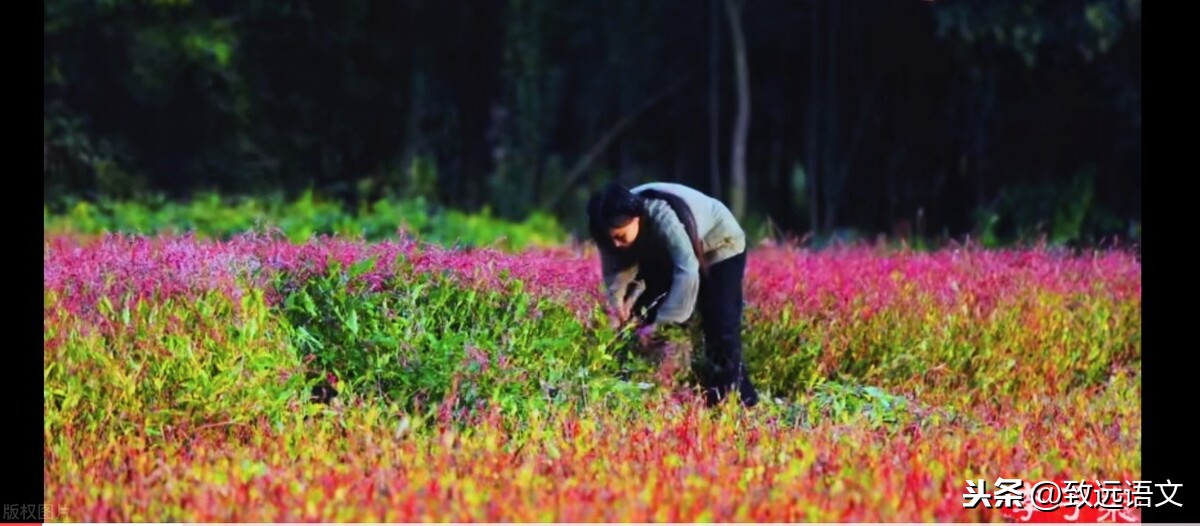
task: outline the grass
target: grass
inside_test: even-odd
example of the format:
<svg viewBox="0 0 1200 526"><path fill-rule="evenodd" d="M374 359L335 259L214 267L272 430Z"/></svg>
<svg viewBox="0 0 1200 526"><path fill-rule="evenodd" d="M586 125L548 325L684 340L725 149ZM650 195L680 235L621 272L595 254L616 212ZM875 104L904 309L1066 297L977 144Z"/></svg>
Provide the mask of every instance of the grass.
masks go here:
<svg viewBox="0 0 1200 526"><path fill-rule="evenodd" d="M567 241L567 233L551 216L537 212L519 222L495 217L488 207L474 213L446 208L420 197L406 199L386 197L361 204L354 210L341 203L308 191L291 200L278 196L237 198L205 192L185 201L169 201L165 199L117 200L72 200L44 207L44 229L47 233L94 236L106 233L139 233L149 235L189 234L204 239L227 239L250 230L274 230L293 242L301 243L315 236L334 235L372 241L391 239L400 234L429 242L466 247L491 247L510 251L533 247L553 246Z"/></svg>
<svg viewBox="0 0 1200 526"><path fill-rule="evenodd" d="M258 234L217 237L100 235L82 237L48 232L44 248L45 495L73 521L1000 521L998 510L963 508L966 479L1135 479L1140 475L1140 261L1125 253L1065 254L1050 249L909 251L861 246L818 251L782 246L759 246L750 253L747 272L746 356L765 401L751 411L732 405L705 411L694 397L686 367L668 371L640 361L624 362L622 341L600 306L598 262L589 250L550 245L517 250L450 248L413 241L317 237L304 241ZM670 335L679 350L693 344L682 331ZM314 392L337 392L329 403L313 402Z"/></svg>

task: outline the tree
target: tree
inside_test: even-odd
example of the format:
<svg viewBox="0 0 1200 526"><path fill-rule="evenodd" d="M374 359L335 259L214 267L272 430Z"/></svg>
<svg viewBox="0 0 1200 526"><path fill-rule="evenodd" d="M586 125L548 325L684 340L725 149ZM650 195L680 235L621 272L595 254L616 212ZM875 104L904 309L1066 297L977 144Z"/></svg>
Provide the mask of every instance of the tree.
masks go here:
<svg viewBox="0 0 1200 526"><path fill-rule="evenodd" d="M731 204L734 215L739 218L745 218L746 184L746 156L747 138L750 122L750 92L747 54L741 19L742 0L725 0L725 5L730 25L736 79L738 109L731 141Z"/></svg>

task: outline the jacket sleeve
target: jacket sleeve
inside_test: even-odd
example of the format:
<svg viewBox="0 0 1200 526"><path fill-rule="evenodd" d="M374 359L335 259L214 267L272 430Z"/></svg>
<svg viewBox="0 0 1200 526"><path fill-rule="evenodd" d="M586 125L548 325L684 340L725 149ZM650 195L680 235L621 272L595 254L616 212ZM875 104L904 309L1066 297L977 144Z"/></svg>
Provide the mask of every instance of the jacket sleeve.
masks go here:
<svg viewBox="0 0 1200 526"><path fill-rule="evenodd" d="M639 267L635 264L623 265L620 258L606 250L600 249L601 266L607 299L612 308L619 309L629 285L636 277Z"/></svg>
<svg viewBox="0 0 1200 526"><path fill-rule="evenodd" d="M659 226L658 233L667 248L672 264L672 283L668 295L659 309L656 319L661 323L684 323L691 317L698 296L699 286L699 264L684 226L670 209L663 210L661 206L655 220Z"/></svg>

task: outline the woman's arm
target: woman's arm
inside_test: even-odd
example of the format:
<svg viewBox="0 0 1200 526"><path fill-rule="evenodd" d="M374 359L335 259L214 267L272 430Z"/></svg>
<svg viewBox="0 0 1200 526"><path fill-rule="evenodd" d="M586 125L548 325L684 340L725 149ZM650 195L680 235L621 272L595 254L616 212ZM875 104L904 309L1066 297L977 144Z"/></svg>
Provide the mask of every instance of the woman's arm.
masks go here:
<svg viewBox="0 0 1200 526"><path fill-rule="evenodd" d="M623 264L622 259L603 248L599 250L600 255L603 278L609 304L618 312L622 323L630 317L630 307L626 305L625 297L629 286L636 277L638 270L637 264Z"/></svg>
<svg viewBox="0 0 1200 526"><path fill-rule="evenodd" d="M656 323L684 323L691 317L698 296L699 286L699 263L690 239L684 226L669 206L662 202L655 202L648 208L657 227L657 233L665 244L672 263L672 283L669 292L656 316Z"/></svg>

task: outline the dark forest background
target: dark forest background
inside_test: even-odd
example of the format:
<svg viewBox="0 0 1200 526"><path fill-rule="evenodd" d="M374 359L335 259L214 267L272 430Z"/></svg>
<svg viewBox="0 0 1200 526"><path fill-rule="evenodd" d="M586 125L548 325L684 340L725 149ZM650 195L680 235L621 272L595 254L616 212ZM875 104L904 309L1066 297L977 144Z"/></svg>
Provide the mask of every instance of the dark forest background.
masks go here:
<svg viewBox="0 0 1200 526"><path fill-rule="evenodd" d="M180 200L208 190L227 195L299 194L310 189L353 206L388 196L417 197L469 212L484 207L514 221L543 210L578 230L588 192L606 181L668 180L692 185L725 200L749 226L800 235L835 236L1046 238L1072 244L1141 238L1141 5L1137 0L740 0L228 1L47 0L44 4L44 182L47 207L62 207L76 199L142 199L158 194Z"/></svg>

